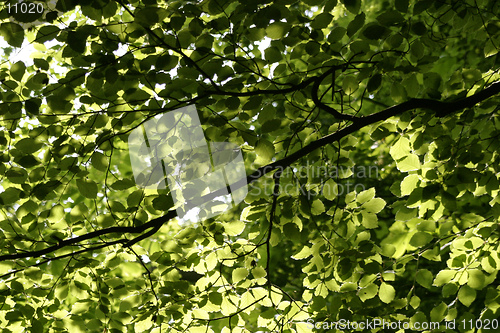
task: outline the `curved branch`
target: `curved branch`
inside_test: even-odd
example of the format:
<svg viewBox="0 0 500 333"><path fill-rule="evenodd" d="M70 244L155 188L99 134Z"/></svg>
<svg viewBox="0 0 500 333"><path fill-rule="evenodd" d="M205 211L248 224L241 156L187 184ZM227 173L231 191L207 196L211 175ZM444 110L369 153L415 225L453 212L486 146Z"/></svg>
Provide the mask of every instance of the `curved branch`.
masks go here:
<svg viewBox="0 0 500 333"><path fill-rule="evenodd" d="M86 248L73 252L67 253L63 255L52 257L45 258L45 259L34 264L20 268L21 269L11 270L4 274L0 275L0 279L3 279L31 267L37 267L48 263L55 260L63 259L69 257L73 257L76 255L88 252L92 252L96 250L118 244L124 244L126 240L120 239L115 241L105 243L98 246Z"/></svg>
<svg viewBox="0 0 500 333"><path fill-rule="evenodd" d="M306 155L319 148L340 140L350 134L364 127L417 108L428 109L436 112L436 117L443 117L450 114L473 106L491 97L500 93L500 81L494 83L483 90L468 97L449 102L438 101L427 99L412 99L368 116L358 117L356 121L343 129L320 138L288 156L280 160L261 167L246 177L232 184L203 196L199 202L202 204L222 195L229 193L255 181L267 174L278 169L282 170ZM24 258L37 257L53 252L67 246L71 246L86 240L112 233L140 233L152 227L149 231L127 242L124 246L130 246L156 233L164 223L176 217L176 211L169 211L168 213L139 226L129 227L112 227L99 230L80 236L60 241L58 244L42 250L4 255L0 256L0 261Z"/></svg>
<svg viewBox="0 0 500 333"><path fill-rule="evenodd" d="M445 102L426 99L411 99L407 101L370 115L356 118L358 119L350 125L336 132L325 136L311 143L288 156L280 160L261 167L245 178L240 180L229 187L218 190L201 197L204 203L224 194L228 191L238 189L260 178L266 174L279 169L283 170L294 162L319 148L340 140L346 136L364 127L414 109L429 109L436 112L436 116L441 117L451 113L456 112L475 105L495 95L500 93L500 81L491 85L487 88L471 96L451 102Z"/></svg>
<svg viewBox="0 0 500 333"><path fill-rule="evenodd" d="M349 120L354 121L360 118L352 115L346 114L341 113L327 105L322 102L319 97L319 87L322 81L330 74L334 73L337 68L333 67L324 73L320 76L316 78L312 88L312 99L315 105L320 109L332 115L339 120Z"/></svg>
<svg viewBox="0 0 500 333"><path fill-rule="evenodd" d="M169 211L168 213L139 226L125 226L111 227L98 230L79 236L59 241L57 244L38 251L29 251L20 253L16 253L4 255L0 255L0 261L10 260L15 259L40 257L46 254L51 253L68 246L72 246L86 240L92 239L101 236L114 233L124 234L127 233L140 233L150 228L158 229L166 222L177 216L176 211ZM131 240L124 245L133 244L134 238Z"/></svg>

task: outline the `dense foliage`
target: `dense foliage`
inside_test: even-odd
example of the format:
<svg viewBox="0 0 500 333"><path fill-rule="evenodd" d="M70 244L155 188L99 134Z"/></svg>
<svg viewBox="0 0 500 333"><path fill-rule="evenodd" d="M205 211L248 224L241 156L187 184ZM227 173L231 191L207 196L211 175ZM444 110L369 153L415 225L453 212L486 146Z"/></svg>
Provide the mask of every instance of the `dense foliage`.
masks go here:
<svg viewBox="0 0 500 333"><path fill-rule="evenodd" d="M341 331L339 323L378 325L365 331L402 332L409 329L431 332L495 332L500 305L499 269L500 161L499 77L500 3L494 0L393 0L165 1L143 0L32 1L43 6L43 13L25 15L13 0L0 2L0 34L6 42L0 67L0 206L0 326L4 332L281 332ZM138 188L134 180L127 145L129 133L151 118L188 105L196 105L207 141L236 143L242 150L250 187L244 202L221 215L197 223L178 223L169 191ZM31 58L16 56L20 49L31 50Z"/></svg>

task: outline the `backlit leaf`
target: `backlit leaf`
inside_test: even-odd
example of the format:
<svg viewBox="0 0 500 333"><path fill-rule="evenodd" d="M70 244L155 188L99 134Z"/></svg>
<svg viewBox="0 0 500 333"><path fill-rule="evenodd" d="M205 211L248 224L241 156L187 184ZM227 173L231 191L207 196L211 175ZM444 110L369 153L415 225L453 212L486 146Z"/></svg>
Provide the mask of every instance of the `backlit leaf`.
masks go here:
<svg viewBox="0 0 500 333"><path fill-rule="evenodd" d="M264 139L258 142L255 148L255 150L256 154L266 160L270 160L274 155L275 154L275 150L274 145L270 142Z"/></svg>
<svg viewBox="0 0 500 333"><path fill-rule="evenodd" d="M23 77L26 70L26 66L25 65L22 61L19 61L12 65L10 72L13 78L17 81L21 81L21 80Z"/></svg>
<svg viewBox="0 0 500 333"><path fill-rule="evenodd" d="M433 238L434 237L430 234L426 232L418 232L414 234L410 240L410 244L413 246L417 247L421 247L429 243Z"/></svg>
<svg viewBox="0 0 500 333"><path fill-rule="evenodd" d="M284 22L275 22L271 24L266 28L266 36L272 39L280 39L284 37L290 30L290 26L288 23Z"/></svg>
<svg viewBox="0 0 500 333"><path fill-rule="evenodd" d="M342 0L342 2L346 8L346 9L352 13L356 14L359 12L361 5L361 0Z"/></svg>
<svg viewBox="0 0 500 333"><path fill-rule="evenodd" d="M77 179L76 182L79 192L85 197L90 199L94 199L97 197L97 193L98 189L97 185L94 181L90 180L81 179Z"/></svg>
<svg viewBox="0 0 500 333"><path fill-rule="evenodd" d="M232 271L232 279L233 283L237 283L241 281L246 278L248 274L248 270L245 268L238 268Z"/></svg>
<svg viewBox="0 0 500 333"><path fill-rule="evenodd" d="M416 280L419 284L428 289L430 289L431 286L434 278L432 274L429 270L425 269L419 269L416 275Z"/></svg>
<svg viewBox="0 0 500 333"><path fill-rule="evenodd" d="M21 47L22 44L24 39L24 29L19 25L15 23L11 22L7 22L5 23L1 23L0 26L0 34L5 40L8 44L14 47Z"/></svg>
<svg viewBox="0 0 500 333"><path fill-rule="evenodd" d="M458 299L462 304L466 306L470 306L475 299L477 294L475 290L467 285L463 285L460 289L458 293Z"/></svg>
<svg viewBox="0 0 500 333"><path fill-rule="evenodd" d="M381 301L385 303L389 303L393 301L395 297L395 291L394 287L389 284L382 282L379 288L379 297Z"/></svg>
<svg viewBox="0 0 500 333"><path fill-rule="evenodd" d="M445 269L443 270L441 270L436 276L433 283L434 286L441 286L445 284L450 282L455 276L457 272L453 270Z"/></svg>

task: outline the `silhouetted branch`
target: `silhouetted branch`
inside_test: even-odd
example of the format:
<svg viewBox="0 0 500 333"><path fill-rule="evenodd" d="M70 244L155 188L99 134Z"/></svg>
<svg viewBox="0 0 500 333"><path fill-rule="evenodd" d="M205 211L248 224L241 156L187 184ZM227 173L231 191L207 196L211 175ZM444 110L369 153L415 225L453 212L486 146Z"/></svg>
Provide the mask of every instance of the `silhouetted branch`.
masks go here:
<svg viewBox="0 0 500 333"><path fill-rule="evenodd" d="M210 193L202 197L200 202L205 203L217 197L247 185L269 173L278 169L282 170L306 155L319 148L340 140L364 127L414 109L428 109L434 111L439 118L473 106L495 95L500 93L500 82L496 82L486 88L472 95L455 101L447 102L425 99L412 99L367 116L356 117L356 121L344 128L312 142L306 146L280 160L261 167L246 177L226 187ZM42 250L10 254L0 256L0 261L34 257L38 257L50 253L68 246L72 246L86 240L113 233L124 234L128 233L135 234L150 230L129 241L123 239L118 241L128 247L156 233L164 223L176 217L176 211L169 211L168 213L139 226L126 226L112 227L94 231L84 235L63 240L54 245ZM86 251L82 249L79 253Z"/></svg>

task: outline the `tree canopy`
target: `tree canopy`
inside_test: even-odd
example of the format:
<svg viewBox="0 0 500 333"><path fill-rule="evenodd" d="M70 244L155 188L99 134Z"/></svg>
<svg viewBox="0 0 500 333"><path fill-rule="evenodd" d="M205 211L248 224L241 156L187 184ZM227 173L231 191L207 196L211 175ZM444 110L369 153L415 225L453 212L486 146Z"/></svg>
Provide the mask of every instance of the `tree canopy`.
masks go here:
<svg viewBox="0 0 500 333"><path fill-rule="evenodd" d="M500 2L493 0L396 0L160 1L150 0L16 1L0 2L0 34L5 42L0 65L0 325L4 332L266 332L358 331L497 332L500 307L499 256L500 96ZM176 205L168 188L142 188L135 180L129 149L129 136L147 122L185 107L195 106L207 143L225 142L241 149L248 191L244 201L218 215L200 221L178 220ZM205 202L216 196L205 192Z"/></svg>

